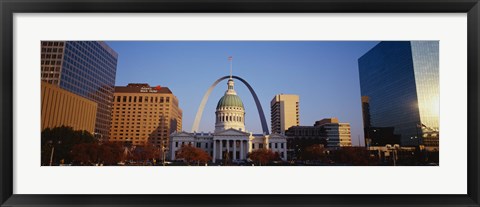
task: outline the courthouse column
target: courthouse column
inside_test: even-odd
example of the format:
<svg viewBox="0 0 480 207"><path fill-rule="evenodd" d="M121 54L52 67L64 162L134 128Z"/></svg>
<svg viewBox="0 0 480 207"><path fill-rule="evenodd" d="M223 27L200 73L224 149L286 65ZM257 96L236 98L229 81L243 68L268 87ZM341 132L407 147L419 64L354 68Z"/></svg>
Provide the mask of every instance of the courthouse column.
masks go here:
<svg viewBox="0 0 480 207"><path fill-rule="evenodd" d="M236 147L237 140L233 140L233 160L236 160L237 159L236 154L236 150L237 152Z"/></svg>
<svg viewBox="0 0 480 207"><path fill-rule="evenodd" d="M244 142L242 139L240 142L240 159L243 159L241 160L245 159L244 156Z"/></svg>
<svg viewBox="0 0 480 207"><path fill-rule="evenodd" d="M213 151L212 162L215 163L216 157L216 140L213 140Z"/></svg>
<svg viewBox="0 0 480 207"><path fill-rule="evenodd" d="M220 160L223 160L223 148L222 150L223 146L223 140L219 140L220 152L219 151Z"/></svg>

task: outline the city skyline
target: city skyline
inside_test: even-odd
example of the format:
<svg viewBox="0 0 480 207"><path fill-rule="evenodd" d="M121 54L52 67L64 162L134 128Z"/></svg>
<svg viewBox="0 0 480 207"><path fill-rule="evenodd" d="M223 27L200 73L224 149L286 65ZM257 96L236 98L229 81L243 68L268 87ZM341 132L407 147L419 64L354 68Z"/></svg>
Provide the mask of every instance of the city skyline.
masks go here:
<svg viewBox="0 0 480 207"><path fill-rule="evenodd" d="M245 41L237 42L233 41L223 42L198 41L178 42L135 42L115 41L106 43L119 53L117 71L116 86L126 85L130 83L147 83L153 86L159 85L169 87L178 98L180 107L183 111L183 131L190 131L199 105L202 97L210 85L218 78L229 74L229 66L227 57L233 56L233 74L241 77L248 81L256 91L264 111L270 130L270 101L276 94L297 94L300 98L300 125L312 125L317 121L324 118L336 117L343 121L351 124L352 136L352 146L363 145L363 129L358 70L357 62L359 57L375 46L378 42L369 41L349 42L303 42L259 42ZM254 101L246 87L241 84L237 84L236 89L244 102L246 111L245 120L246 130L255 133L261 133L261 124ZM200 131L213 132L215 120L214 113L216 101L222 96L225 88L221 86L228 81L222 81L219 86L213 91L207 104L200 125Z"/></svg>

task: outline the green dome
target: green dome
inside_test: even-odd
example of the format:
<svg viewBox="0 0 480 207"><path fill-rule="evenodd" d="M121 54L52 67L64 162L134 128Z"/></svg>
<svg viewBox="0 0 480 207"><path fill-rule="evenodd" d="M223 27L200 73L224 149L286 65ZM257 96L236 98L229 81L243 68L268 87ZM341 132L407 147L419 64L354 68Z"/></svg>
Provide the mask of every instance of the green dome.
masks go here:
<svg viewBox="0 0 480 207"><path fill-rule="evenodd" d="M239 107L244 108L243 104L241 100L237 95L227 94L223 96L219 101L216 108L218 109L224 107Z"/></svg>

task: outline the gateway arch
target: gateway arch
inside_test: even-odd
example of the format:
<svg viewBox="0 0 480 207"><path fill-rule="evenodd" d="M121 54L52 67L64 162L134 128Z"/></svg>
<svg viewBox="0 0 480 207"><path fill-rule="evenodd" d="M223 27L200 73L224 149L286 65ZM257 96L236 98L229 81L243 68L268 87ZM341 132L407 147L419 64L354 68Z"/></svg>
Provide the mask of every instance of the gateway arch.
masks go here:
<svg viewBox="0 0 480 207"><path fill-rule="evenodd" d="M224 76L215 81L210 87L205 94L201 102L199 107L193 124L192 131L193 132L198 132L199 125L203 112L204 108L209 97L211 93L217 84L223 80L231 77L229 76ZM231 76L234 79L240 80L241 82L245 84L251 93L254 99L259 115L262 126L263 132L268 136L269 132L265 116L260 102L255 92L248 82L241 78L237 76Z"/></svg>

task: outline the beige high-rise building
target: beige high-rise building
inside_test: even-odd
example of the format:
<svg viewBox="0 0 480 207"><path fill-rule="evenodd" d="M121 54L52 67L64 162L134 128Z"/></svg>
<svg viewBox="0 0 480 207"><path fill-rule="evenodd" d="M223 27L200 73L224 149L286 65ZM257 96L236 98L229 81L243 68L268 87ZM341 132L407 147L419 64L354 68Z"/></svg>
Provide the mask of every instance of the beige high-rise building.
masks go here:
<svg viewBox="0 0 480 207"><path fill-rule="evenodd" d="M112 125L110 129L110 141L116 141L128 143L135 145L143 145L148 142L158 146L163 146L167 147L171 133L182 130L182 111L179 106L179 102L170 89L166 87L151 87L147 84L131 84L124 86L115 86L114 99L112 109Z"/></svg>
<svg viewBox="0 0 480 207"><path fill-rule="evenodd" d="M42 131L47 128L52 128L64 126L71 127L75 130L85 130L93 134L94 134L95 125L97 110L97 103L88 99L75 94L63 89L56 85L48 83L45 81L41 81L41 127Z"/></svg>
<svg viewBox="0 0 480 207"><path fill-rule="evenodd" d="M299 126L299 96L292 94L278 94L272 99L271 104L271 127L272 133L284 134L287 129L293 126Z"/></svg>

